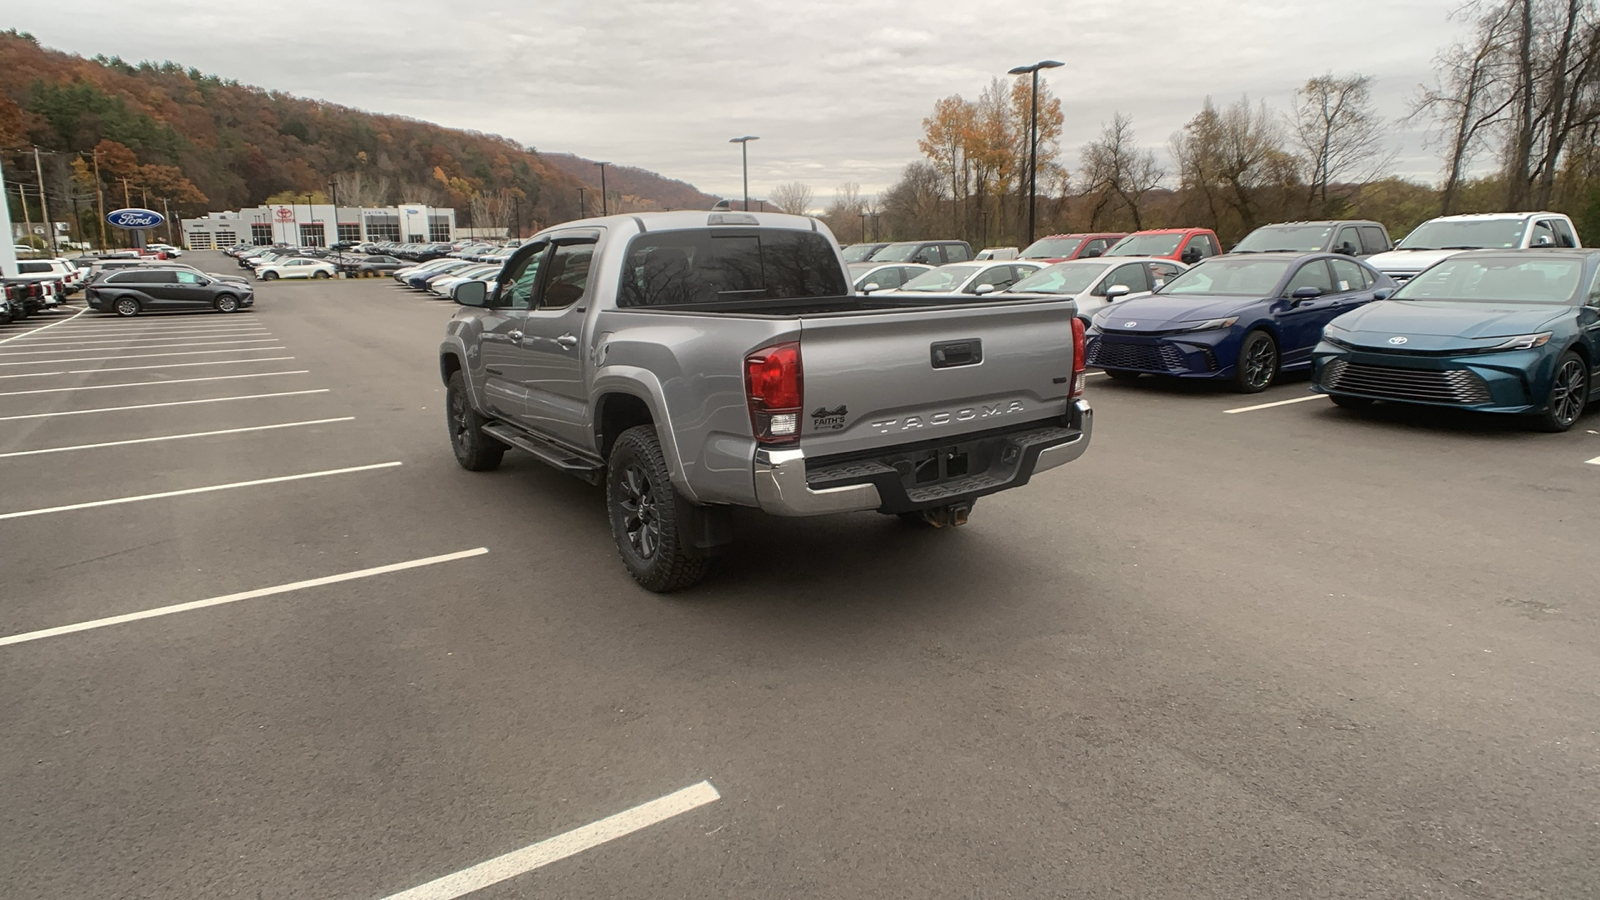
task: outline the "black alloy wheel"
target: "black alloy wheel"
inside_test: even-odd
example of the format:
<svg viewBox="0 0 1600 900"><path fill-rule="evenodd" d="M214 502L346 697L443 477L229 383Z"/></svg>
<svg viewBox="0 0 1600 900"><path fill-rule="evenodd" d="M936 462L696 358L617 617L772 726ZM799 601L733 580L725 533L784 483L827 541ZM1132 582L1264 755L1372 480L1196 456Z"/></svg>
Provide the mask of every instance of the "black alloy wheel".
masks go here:
<svg viewBox="0 0 1600 900"><path fill-rule="evenodd" d="M218 296L215 302L215 307L219 312L228 313L236 312L239 308L239 301L231 295L225 295Z"/></svg>
<svg viewBox="0 0 1600 900"><path fill-rule="evenodd" d="M124 297L119 299L115 302L114 309L115 313L119 316L126 317L130 317L138 315L141 308L139 302L133 298L129 297Z"/></svg>
<svg viewBox="0 0 1600 900"><path fill-rule="evenodd" d="M1249 333L1242 343L1236 367L1235 383L1237 390L1243 393L1259 393L1271 385L1276 377L1278 366L1278 351L1273 337L1264 331L1257 330Z"/></svg>
<svg viewBox="0 0 1600 900"><path fill-rule="evenodd" d="M486 471L499 466L507 446L481 431L485 421L473 407L461 371L451 373L447 388L447 425L453 452L459 464L468 471Z"/></svg>
<svg viewBox="0 0 1600 900"><path fill-rule="evenodd" d="M661 543L661 525L656 498L648 474L641 465L636 463L625 466L623 470L618 502L623 514L623 528L630 546L639 559L646 561L653 559Z"/></svg>
<svg viewBox="0 0 1600 900"><path fill-rule="evenodd" d="M1589 384L1587 365L1581 357L1571 350L1562 355L1557 364L1546 409L1540 415L1540 423L1543 429L1550 432L1564 432L1571 428L1583 413L1588 400Z"/></svg>
<svg viewBox="0 0 1600 900"><path fill-rule="evenodd" d="M643 425L628 429L617 438L607 462L606 498L613 539L626 569L639 585L653 592L664 593L687 587L701 580L710 570L710 558L692 547L679 530L680 503L653 425Z"/></svg>

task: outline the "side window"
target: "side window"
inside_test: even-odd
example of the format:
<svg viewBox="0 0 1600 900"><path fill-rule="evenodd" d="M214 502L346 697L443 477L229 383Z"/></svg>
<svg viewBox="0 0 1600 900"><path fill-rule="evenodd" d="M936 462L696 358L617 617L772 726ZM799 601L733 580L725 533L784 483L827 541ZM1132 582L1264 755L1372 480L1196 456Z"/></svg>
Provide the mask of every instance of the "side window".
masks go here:
<svg viewBox="0 0 1600 900"><path fill-rule="evenodd" d="M904 282L903 271L901 267L885 267L871 273L864 283L875 283L881 289L887 290L897 288Z"/></svg>
<svg viewBox="0 0 1600 900"><path fill-rule="evenodd" d="M1328 260L1333 273L1334 291L1340 293L1364 290L1369 284L1365 269L1354 261L1342 259Z"/></svg>
<svg viewBox="0 0 1600 900"><path fill-rule="evenodd" d="M1377 226L1360 226L1361 246L1363 255L1369 255L1386 252L1390 249L1390 245L1383 229Z"/></svg>
<svg viewBox="0 0 1600 900"><path fill-rule="evenodd" d="M502 284L497 306L516 310L525 310L532 307L533 294L545 255L546 245L542 244L513 264Z"/></svg>
<svg viewBox="0 0 1600 900"><path fill-rule="evenodd" d="M1180 274L1180 270L1177 266L1165 263L1153 262L1148 264L1152 278L1152 289L1158 288L1162 286L1168 281Z"/></svg>
<svg viewBox="0 0 1600 900"><path fill-rule="evenodd" d="M1361 243L1356 229L1352 227L1345 227L1338 230L1332 251L1353 255L1361 253Z"/></svg>
<svg viewBox="0 0 1600 900"><path fill-rule="evenodd" d="M946 262L959 262L968 261L973 257L966 246L959 244L947 244L943 246Z"/></svg>
<svg viewBox="0 0 1600 900"><path fill-rule="evenodd" d="M940 250L937 245L930 245L919 250L912 261L926 264L934 266L938 266L943 264L941 257Z"/></svg>
<svg viewBox="0 0 1600 900"><path fill-rule="evenodd" d="M1103 255L1108 248L1109 242L1104 239L1095 239L1086 243L1079 254L1079 258L1084 258L1097 257Z"/></svg>
<svg viewBox="0 0 1600 900"><path fill-rule="evenodd" d="M593 242L557 244L550 255L549 268L542 294L537 306L541 309L562 309L572 306L585 295L590 270L596 246Z"/></svg>
<svg viewBox="0 0 1600 900"><path fill-rule="evenodd" d="M201 280L199 276L195 273L180 270L176 273L179 284L198 284Z"/></svg>
<svg viewBox="0 0 1600 900"><path fill-rule="evenodd" d="M1552 222L1556 237L1556 245L1559 247L1572 248L1577 246L1577 242L1570 227L1567 222L1559 219Z"/></svg>
<svg viewBox="0 0 1600 900"><path fill-rule="evenodd" d="M1313 287L1325 294L1334 292L1334 284L1330 276L1329 269L1326 261L1320 259L1304 264L1293 276L1285 289L1284 296L1292 296L1295 291L1302 288Z"/></svg>
<svg viewBox="0 0 1600 900"><path fill-rule="evenodd" d="M977 288L986 285L992 286L997 290L1002 290L1015 282L1011 266L997 265L989 268L981 273L967 289L967 293L975 292Z"/></svg>
<svg viewBox="0 0 1600 900"><path fill-rule="evenodd" d="M1013 278L1012 285L1023 279L1028 277L1038 271L1040 267L1023 265L1012 265Z"/></svg>
<svg viewBox="0 0 1600 900"><path fill-rule="evenodd" d="M1143 264L1136 263L1120 266L1102 283L1105 289L1116 285L1123 285L1129 288L1131 292L1137 293L1151 290L1148 278L1148 274Z"/></svg>
<svg viewBox="0 0 1600 900"><path fill-rule="evenodd" d="M1539 220L1534 225L1529 247L1552 247L1557 246L1555 233L1550 220Z"/></svg>

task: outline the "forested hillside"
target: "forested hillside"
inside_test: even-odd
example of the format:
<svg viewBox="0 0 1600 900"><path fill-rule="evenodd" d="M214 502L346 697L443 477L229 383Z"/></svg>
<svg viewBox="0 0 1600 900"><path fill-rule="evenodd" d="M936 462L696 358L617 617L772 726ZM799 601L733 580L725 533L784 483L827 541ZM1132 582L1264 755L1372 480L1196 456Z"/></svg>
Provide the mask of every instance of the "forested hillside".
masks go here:
<svg viewBox="0 0 1600 900"><path fill-rule="evenodd" d="M41 47L31 35L0 31L0 150L12 183L33 175L32 146L42 148L47 195L56 221L71 218L74 204L85 234L91 232L97 179L108 204L122 205L125 194L136 204L168 205L175 216L254 205L273 199L336 194L340 204L386 205L405 201L458 208L460 225L532 229L578 216L579 179L552 165L532 149L495 135L455 130L403 117L372 113L239 84L169 62L132 64L117 58L85 58ZM612 210L683 205L684 193L704 197L688 185L644 173L672 190L660 200L650 194L652 179L636 178L613 190ZM39 215L31 176L25 187L32 216ZM598 194L589 194L588 204L598 209Z"/></svg>

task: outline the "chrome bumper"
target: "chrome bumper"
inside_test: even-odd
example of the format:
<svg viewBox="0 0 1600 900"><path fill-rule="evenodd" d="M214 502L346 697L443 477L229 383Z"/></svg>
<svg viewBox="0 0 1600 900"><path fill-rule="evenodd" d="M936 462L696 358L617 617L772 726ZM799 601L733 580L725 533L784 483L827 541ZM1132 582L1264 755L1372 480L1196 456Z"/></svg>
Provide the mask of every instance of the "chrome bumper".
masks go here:
<svg viewBox="0 0 1600 900"><path fill-rule="evenodd" d="M773 450L757 448L754 463L756 497L761 509L774 515L793 516L808 516L876 509L882 504L877 487L868 484L813 490L807 484L806 460L803 450Z"/></svg>
<svg viewBox="0 0 1600 900"><path fill-rule="evenodd" d="M1048 448L1040 452L1032 474L1036 474L1076 460L1088 449L1093 429L1093 411L1087 401L1081 398L1072 402L1068 419L1082 432L1081 436L1071 442Z"/></svg>

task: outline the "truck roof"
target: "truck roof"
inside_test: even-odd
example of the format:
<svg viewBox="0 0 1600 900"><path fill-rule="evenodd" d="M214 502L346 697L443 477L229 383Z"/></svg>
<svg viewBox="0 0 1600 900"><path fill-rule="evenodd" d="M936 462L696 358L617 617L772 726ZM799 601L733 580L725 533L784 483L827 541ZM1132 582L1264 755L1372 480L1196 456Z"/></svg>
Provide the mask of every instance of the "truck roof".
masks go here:
<svg viewBox="0 0 1600 900"><path fill-rule="evenodd" d="M1481 220L1517 220L1543 216L1567 218L1564 214L1546 211L1528 211L1524 212L1507 212L1460 214L1436 217L1432 221L1453 221L1460 220L1464 221Z"/></svg>
<svg viewBox="0 0 1600 900"><path fill-rule="evenodd" d="M659 231L700 228L710 225L753 225L764 227L819 231L826 229L811 217L772 212L678 210L629 213L587 218L564 222L544 228L540 233L561 229L590 226L625 226L630 224L641 231Z"/></svg>

